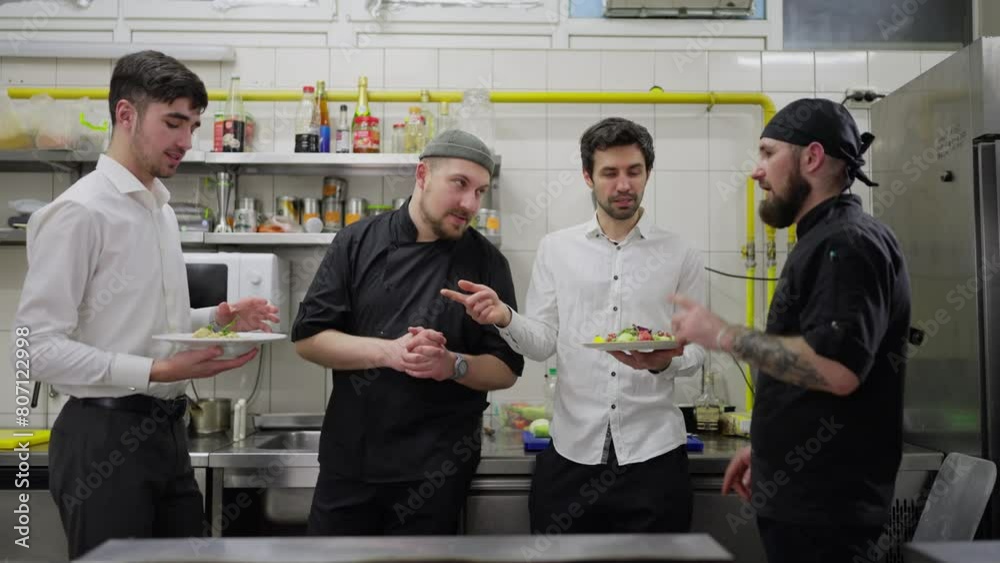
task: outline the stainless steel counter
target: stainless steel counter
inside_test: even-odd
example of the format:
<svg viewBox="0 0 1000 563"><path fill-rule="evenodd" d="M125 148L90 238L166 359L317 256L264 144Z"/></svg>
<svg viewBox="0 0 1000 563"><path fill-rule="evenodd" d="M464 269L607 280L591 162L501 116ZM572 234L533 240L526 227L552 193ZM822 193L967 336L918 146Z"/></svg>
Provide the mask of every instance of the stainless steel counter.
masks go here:
<svg viewBox="0 0 1000 563"><path fill-rule="evenodd" d="M228 433L188 438L193 467L234 468L318 468L318 432L298 432L297 443L288 444L280 449L266 446L274 443L289 433L269 431L256 433L235 444ZM477 471L481 475L532 475L536 454L524 452L519 432L504 430L492 436L484 436L482 443L482 460ZM691 474L722 474L736 451L750 444L749 440L718 435L699 436L705 443L704 452L689 452ZM900 471L936 470L944 458L941 453L905 443ZM43 466L48 464L48 443L31 448L31 465ZM16 452L4 451L0 453L0 466L16 466L18 461Z"/></svg>
<svg viewBox="0 0 1000 563"><path fill-rule="evenodd" d="M904 551L906 563L996 563L1000 558L1000 541L972 541L966 542L912 543L905 546Z"/></svg>
<svg viewBox="0 0 1000 563"><path fill-rule="evenodd" d="M707 534L680 534L674 535L474 536L438 537L323 538L218 538L203 540L110 540L78 561L125 562L275 562L319 562L397 561L418 562L462 561L498 563L530 560L545 563L586 561L593 563L603 561L685 562L692 561L705 563L733 561L732 556Z"/></svg>

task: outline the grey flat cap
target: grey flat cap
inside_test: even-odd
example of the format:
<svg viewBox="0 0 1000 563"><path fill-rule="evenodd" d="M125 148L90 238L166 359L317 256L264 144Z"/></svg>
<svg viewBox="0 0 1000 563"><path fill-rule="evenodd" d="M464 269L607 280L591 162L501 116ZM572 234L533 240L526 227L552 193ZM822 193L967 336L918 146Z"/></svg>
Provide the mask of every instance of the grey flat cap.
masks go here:
<svg viewBox="0 0 1000 563"><path fill-rule="evenodd" d="M495 159L491 150L476 136L465 131L452 129L440 133L432 139L420 156L420 160L430 157L457 158L467 160L480 165L487 170L492 177L496 169Z"/></svg>

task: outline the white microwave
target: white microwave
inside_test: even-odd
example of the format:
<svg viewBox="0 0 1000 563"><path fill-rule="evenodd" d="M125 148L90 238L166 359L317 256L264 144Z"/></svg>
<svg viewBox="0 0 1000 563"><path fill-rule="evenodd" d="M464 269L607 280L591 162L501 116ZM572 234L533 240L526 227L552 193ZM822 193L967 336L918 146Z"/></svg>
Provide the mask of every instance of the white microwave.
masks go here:
<svg viewBox="0 0 1000 563"><path fill-rule="evenodd" d="M195 308L216 306L223 301L232 303L248 297L262 297L278 307L280 323L271 326L276 332L287 333L290 325L290 268L287 260L271 253L255 253L229 252L208 253L184 252L191 306Z"/></svg>

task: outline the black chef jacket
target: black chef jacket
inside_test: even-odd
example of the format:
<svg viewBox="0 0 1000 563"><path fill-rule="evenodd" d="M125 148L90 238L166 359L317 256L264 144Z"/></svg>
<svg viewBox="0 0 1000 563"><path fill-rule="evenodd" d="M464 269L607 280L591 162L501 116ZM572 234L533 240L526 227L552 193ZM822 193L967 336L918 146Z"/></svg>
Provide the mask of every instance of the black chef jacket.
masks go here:
<svg viewBox="0 0 1000 563"><path fill-rule="evenodd" d="M808 212L797 225L799 241L788 256L767 319L767 334L803 337L819 355L839 362L859 376L860 386L846 398L787 384L762 372L758 376L752 422L752 502L760 516L803 524L833 525L842 524L881 526L887 521L902 449L902 414L905 348L910 326L910 283L899 244L892 232L864 211L857 195L843 195L827 200Z"/></svg>
<svg viewBox="0 0 1000 563"><path fill-rule="evenodd" d="M408 204L395 211L366 219L340 231L330 246L301 306L292 330L292 341L303 340L330 328L355 336L394 339L404 335L410 325L431 328L444 333L449 351L470 355L490 354L505 362L516 375L522 374L523 358L514 352L493 327L479 325L466 314L464 307L439 295L442 288L458 289L457 282L464 279L490 286L504 302L516 307L512 276L506 258L475 229L469 229L460 240L417 243L417 228L408 214ZM485 392L473 390L456 382L420 379L386 368L352 371L334 371L335 388L324 419L319 458L325 469L338 476L374 482L398 482L425 479L425 472L440 473L447 462L460 466L478 461L482 413L487 405Z"/></svg>

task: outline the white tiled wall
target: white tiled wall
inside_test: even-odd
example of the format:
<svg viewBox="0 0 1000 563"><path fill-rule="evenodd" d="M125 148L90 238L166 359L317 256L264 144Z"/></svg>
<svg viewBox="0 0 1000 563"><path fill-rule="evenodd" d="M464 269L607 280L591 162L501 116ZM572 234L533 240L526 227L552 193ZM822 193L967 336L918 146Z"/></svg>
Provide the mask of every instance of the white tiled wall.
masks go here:
<svg viewBox="0 0 1000 563"><path fill-rule="evenodd" d="M394 89L487 87L500 90L645 91L656 84L666 91L763 91L771 95L779 108L798 98L816 95L840 100L846 88L870 85L882 90L896 88L944 58L945 54L914 52L745 52L530 50L372 49L305 47L239 47L235 64L199 63L190 65L211 88L225 88L232 73L240 74L245 88L293 88L325 78L332 89L355 88L358 74L366 74L370 87ZM660 225L683 234L704 253L706 266L738 274L745 270L739 251L745 232L745 182L761 127L761 111L754 107L657 106L508 104L496 106L497 148L503 159L500 194L504 234L504 252L511 266L519 303L523 303L538 242L546 233L584 221L592 211L591 197L580 174L579 135L602 116L623 115L645 124L656 141L657 157L644 204ZM265 356L253 409L263 411L322 410L332 387L329 374L297 358L291 345L282 343ZM5 58L0 61L0 85L81 86L106 84L111 62ZM258 120L262 150L291 151L294 103L255 103L248 106ZM0 332L6 342L25 269L22 247L0 247ZM240 189L261 199L267 211L272 209L275 195L319 195L320 177L276 176L244 176ZM65 190L69 180L66 174L0 174L1 200L34 197L47 200ZM733 322L744 320L744 282L709 274L709 306ZM257 378L257 361L240 370L197 385L200 395L248 396ZM410 193L411 179L351 177L351 192L379 203ZM293 262L293 312L306 291L323 249L280 250ZM541 399L544 365L527 361L524 376L512 390L495 393L493 399ZM713 356L709 367L723 374L732 403L743 405L742 377L729 358ZM190 197L198 178L179 177L168 182L176 198ZM12 406L7 393L0 393L0 427L10 425ZM700 383L693 379L678 382L679 400L692 399ZM403 116L405 105L373 104L376 115ZM0 386L13 387L10 362L0 361ZM757 228L758 275L763 275L763 228ZM758 324L764 316L764 287L758 286L756 300ZM868 109L852 111L863 130L868 126ZM870 190L858 188L854 190L870 205ZM201 134L203 148L209 147L210 131ZM785 233L780 232L779 251L785 249ZM47 419L53 419L59 405L55 402ZM35 412L44 414L44 400Z"/></svg>

